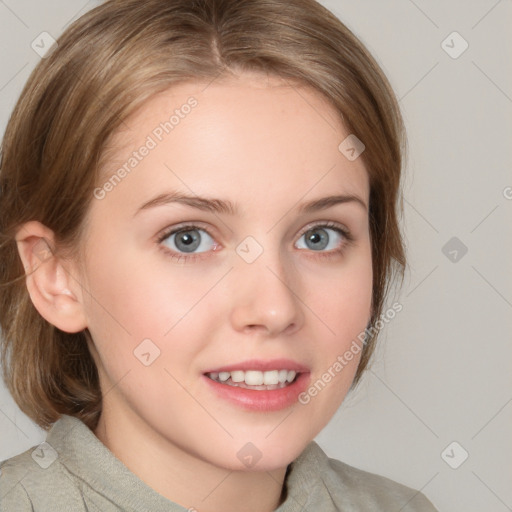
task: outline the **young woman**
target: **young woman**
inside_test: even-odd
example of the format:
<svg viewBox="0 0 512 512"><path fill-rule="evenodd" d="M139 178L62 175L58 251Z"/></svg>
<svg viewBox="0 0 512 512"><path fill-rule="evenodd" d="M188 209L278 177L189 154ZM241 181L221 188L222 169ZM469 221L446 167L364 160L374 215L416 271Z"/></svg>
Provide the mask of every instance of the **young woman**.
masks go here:
<svg viewBox="0 0 512 512"><path fill-rule="evenodd" d="M20 408L49 433L46 442L2 463L0 481L1 511L275 511L435 511L423 494L327 457L313 439L328 422L367 365L373 349L388 286L406 263L397 218L404 133L396 100L382 71L354 35L331 13L312 0L110 0L86 14L66 30L32 74L8 124L2 147L0 221L2 234L0 323L3 333L4 380Z"/></svg>

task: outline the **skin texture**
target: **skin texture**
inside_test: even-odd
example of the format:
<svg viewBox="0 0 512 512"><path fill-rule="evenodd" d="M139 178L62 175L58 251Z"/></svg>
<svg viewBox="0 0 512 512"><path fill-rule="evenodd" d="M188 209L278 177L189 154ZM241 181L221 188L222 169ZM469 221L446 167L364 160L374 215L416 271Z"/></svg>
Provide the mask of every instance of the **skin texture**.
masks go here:
<svg viewBox="0 0 512 512"><path fill-rule="evenodd" d="M103 169L104 183L142 146L156 127L193 96L198 103L103 199L91 199L81 262L49 258L26 280L33 302L44 318L69 333L88 328L94 342L89 346L97 363L104 397L103 411L95 434L127 467L158 492L181 505L204 511L272 511L280 502L286 467L326 425L346 395L358 366L358 355L306 405L297 403L286 409L266 413L244 410L214 394L201 375L210 369L251 359L289 358L308 367L312 384L326 371L366 327L371 313L372 269L367 209L354 201L312 213L300 214L297 208L304 202L336 194L355 194L368 206L369 190L368 175L360 158L350 163L337 147L349 135L333 109L316 91L247 73L209 84L183 83L153 98L123 125L110 144L115 155ZM161 193L171 190L238 203L237 215L214 213L175 203L137 211L140 206ZM172 259L170 252L179 250L170 237L160 243L157 238L166 228L192 223L206 230L197 260ZM32 252L43 237L52 242L52 232L34 221L21 228L17 244L27 269L37 263ZM329 228L329 248L315 251L306 245L305 230L330 221L351 232L352 243ZM253 262L248 264L235 249L248 236L253 236L264 252ZM136 358L133 351L147 338L161 351L159 356L147 367ZM250 441L261 453L261 459L250 471L236 455Z"/></svg>

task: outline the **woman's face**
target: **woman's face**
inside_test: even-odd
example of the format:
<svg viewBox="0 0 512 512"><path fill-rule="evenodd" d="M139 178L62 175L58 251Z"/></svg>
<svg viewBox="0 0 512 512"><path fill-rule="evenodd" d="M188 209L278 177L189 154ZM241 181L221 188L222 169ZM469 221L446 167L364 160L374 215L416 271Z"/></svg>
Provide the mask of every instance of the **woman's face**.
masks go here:
<svg viewBox="0 0 512 512"><path fill-rule="evenodd" d="M338 147L350 134L343 128L333 108L317 93L272 79L243 75L224 82L181 84L155 97L123 125L113 141L116 155L105 167L88 215L81 277L82 299L104 396L102 419L143 434L148 441L228 469L269 469L283 467L293 460L327 423L346 396L361 356L338 363L371 319L372 267L368 219L369 181L362 159L348 159Z"/></svg>

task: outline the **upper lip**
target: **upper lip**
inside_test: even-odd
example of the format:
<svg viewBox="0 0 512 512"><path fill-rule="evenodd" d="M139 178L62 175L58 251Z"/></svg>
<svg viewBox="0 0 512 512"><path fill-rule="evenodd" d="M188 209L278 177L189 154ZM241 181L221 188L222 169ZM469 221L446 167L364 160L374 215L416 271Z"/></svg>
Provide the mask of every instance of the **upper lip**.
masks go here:
<svg viewBox="0 0 512 512"><path fill-rule="evenodd" d="M228 365L213 368L203 373L224 372L229 372L238 370L247 371L251 370L262 371L281 370L279 369L293 370L299 373L309 372L309 368L299 363L289 359L258 360L254 359L252 360L248 360Z"/></svg>

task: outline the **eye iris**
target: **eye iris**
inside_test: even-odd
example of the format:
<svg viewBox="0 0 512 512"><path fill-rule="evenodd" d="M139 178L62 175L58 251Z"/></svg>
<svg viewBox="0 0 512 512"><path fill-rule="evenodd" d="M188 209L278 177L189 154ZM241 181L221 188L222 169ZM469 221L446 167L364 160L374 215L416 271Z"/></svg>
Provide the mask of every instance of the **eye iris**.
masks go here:
<svg viewBox="0 0 512 512"><path fill-rule="evenodd" d="M176 247L180 250L186 252L191 252L197 249L201 241L201 237L198 230L188 230L176 234Z"/></svg>
<svg viewBox="0 0 512 512"><path fill-rule="evenodd" d="M323 229L316 228L308 232L306 238L307 242L309 248L316 249L324 249L328 244L329 238L327 232ZM309 246L310 241L314 246Z"/></svg>

